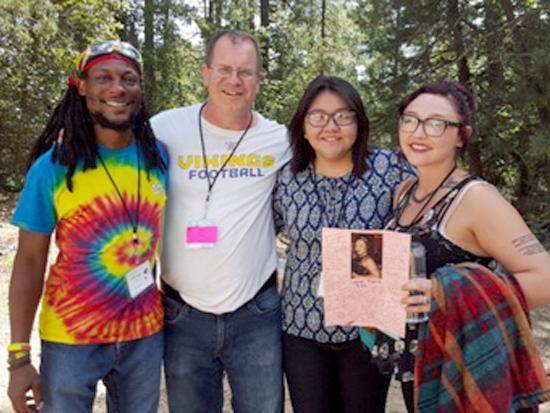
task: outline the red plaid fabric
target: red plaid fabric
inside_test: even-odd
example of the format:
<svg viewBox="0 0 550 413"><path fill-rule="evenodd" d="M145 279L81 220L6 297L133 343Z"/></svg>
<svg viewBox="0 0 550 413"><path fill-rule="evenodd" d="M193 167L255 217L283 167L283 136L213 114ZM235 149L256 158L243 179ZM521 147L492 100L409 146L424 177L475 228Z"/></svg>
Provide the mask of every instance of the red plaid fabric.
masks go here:
<svg viewBox="0 0 550 413"><path fill-rule="evenodd" d="M429 322L420 331L420 352L416 358L415 371L415 388L416 412L427 413L437 412L446 413L460 412L465 413L505 413L533 407L550 399L550 385L531 333L525 297L514 277L498 275L478 264L465 263L460 265L443 267L435 271L432 306Z"/></svg>

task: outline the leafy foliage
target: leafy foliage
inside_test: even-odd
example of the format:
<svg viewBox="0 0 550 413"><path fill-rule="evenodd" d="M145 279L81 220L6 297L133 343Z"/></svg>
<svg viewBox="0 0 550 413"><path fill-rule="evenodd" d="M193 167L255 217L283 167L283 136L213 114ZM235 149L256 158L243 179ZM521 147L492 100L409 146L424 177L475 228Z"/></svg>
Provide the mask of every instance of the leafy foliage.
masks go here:
<svg viewBox="0 0 550 413"><path fill-rule="evenodd" d="M549 189L550 165L550 1L479 0L474 2L463 0L358 0L351 2L340 0L204 0L191 2L182 0L3 0L0 10L0 129L2 133L0 164L0 185L5 189L19 189L27 147L42 127L64 88L64 78L75 50L98 38L120 36L141 48L145 57L147 102L152 113L172 107L199 102L205 98L199 71L206 40L221 28L238 28L252 32L261 41L265 75L255 109L283 123L288 122L306 85L318 74L339 75L356 85L364 98L371 122L373 144L389 146L395 133L396 105L401 98L420 84L438 79L453 78L466 83L478 96L478 116L475 139L470 143L466 160L471 169L494 183L512 200L541 236L548 234L550 227ZM197 27L197 34L193 36L188 33L188 27Z"/></svg>
<svg viewBox="0 0 550 413"><path fill-rule="evenodd" d="M91 1L4 0L0 6L0 122L0 128L2 135L2 144L0 148L0 187L9 190L16 190L20 188L28 149L43 127L64 90L64 83L75 51L94 39L109 37L116 37L116 22L113 16L121 6L120 1Z"/></svg>

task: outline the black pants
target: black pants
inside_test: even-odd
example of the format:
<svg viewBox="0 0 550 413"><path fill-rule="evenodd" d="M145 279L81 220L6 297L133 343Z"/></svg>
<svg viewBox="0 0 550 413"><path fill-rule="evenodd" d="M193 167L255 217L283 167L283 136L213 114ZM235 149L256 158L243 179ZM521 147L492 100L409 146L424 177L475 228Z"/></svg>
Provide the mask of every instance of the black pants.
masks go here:
<svg viewBox="0 0 550 413"><path fill-rule="evenodd" d="M401 383L402 387L402 393L405 405L407 409L407 413L414 413L414 383L415 382L412 381L408 382L403 382Z"/></svg>
<svg viewBox="0 0 550 413"><path fill-rule="evenodd" d="M339 344L323 344L283 333L283 352L284 368L289 388L292 405L294 413L375 413L384 412L391 375L382 375L374 365L370 363L371 353L361 346L359 339L350 342Z"/></svg>

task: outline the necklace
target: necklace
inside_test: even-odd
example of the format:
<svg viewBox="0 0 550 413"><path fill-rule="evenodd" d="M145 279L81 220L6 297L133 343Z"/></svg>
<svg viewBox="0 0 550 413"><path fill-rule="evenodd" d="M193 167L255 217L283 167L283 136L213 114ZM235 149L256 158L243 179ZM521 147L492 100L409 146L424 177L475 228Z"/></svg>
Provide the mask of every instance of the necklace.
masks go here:
<svg viewBox="0 0 550 413"><path fill-rule="evenodd" d="M97 156L100 162L112 185L115 190L120 201L123 207L132 227L133 233L133 243L136 247L138 243L138 231L140 216L141 188L140 162L140 158L138 142L135 142L136 147L137 167L137 200L135 212L135 222L127 204L122 194L113 177L109 171L106 164L103 159L101 155L98 150Z"/></svg>
<svg viewBox="0 0 550 413"><path fill-rule="evenodd" d="M410 225L412 226L416 224L418 219L424 211L427 206L439 190L456 169L457 167L456 162L452 168L449 172L442 180L435 189L428 194L424 197L422 199L419 203L426 199L427 199L412 220ZM414 195L410 196L414 198ZM412 199L416 202L416 199ZM418 184L418 181L415 183Z"/></svg>
<svg viewBox="0 0 550 413"><path fill-rule="evenodd" d="M427 193L427 194L420 198L417 198L416 193L416 189L418 188L415 188L411 195L412 200L416 203L420 203L424 202L427 198L433 195L436 190L436 189L433 190Z"/></svg>

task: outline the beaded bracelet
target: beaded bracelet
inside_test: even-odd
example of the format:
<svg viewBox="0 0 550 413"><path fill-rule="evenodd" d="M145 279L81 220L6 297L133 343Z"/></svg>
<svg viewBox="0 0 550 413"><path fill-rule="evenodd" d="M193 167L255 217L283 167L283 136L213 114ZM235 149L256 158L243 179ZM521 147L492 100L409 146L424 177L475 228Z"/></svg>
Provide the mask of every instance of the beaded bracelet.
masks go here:
<svg viewBox="0 0 550 413"><path fill-rule="evenodd" d="M7 346L8 356L7 362L10 367L12 366L19 365L19 362L23 363L26 358L30 360L30 356L31 346L28 342L16 342L10 344Z"/></svg>
<svg viewBox="0 0 550 413"><path fill-rule="evenodd" d="M10 364L18 360L25 358L25 357L30 355L30 352L26 351L19 351L21 352L12 353L8 353L8 358L7 360L9 364Z"/></svg>
<svg viewBox="0 0 550 413"><path fill-rule="evenodd" d="M27 365L30 365L31 363L30 355L27 355L27 356L13 363L11 363L8 365L8 369L9 371L13 371L23 367Z"/></svg>

